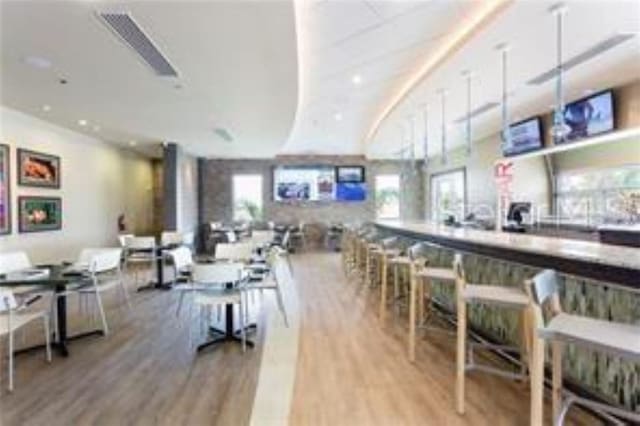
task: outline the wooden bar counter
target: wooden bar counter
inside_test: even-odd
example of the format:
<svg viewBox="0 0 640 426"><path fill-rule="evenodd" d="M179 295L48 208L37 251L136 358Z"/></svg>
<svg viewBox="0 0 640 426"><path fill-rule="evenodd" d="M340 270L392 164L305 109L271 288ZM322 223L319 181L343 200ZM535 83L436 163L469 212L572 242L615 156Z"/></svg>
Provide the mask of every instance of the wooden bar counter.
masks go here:
<svg viewBox="0 0 640 426"><path fill-rule="evenodd" d="M626 323L640 325L640 248L617 246L597 242L502 232L450 227L427 222L389 221L378 221L373 223L381 237L396 236L401 237L400 248L405 248L417 242L426 242L426 256L433 267L451 267L454 254L458 252L464 255L465 272L468 281L477 284L512 286L523 286L525 280L532 277L543 268L555 269L561 277L561 300L564 310L570 313ZM569 347L564 356L565 377L580 390L590 392L624 407L640 411L640 364L628 362L596 353ZM473 327L498 341L518 343L518 318L503 310L473 305L469 311L469 321ZM451 286L436 284L432 295L437 303L452 311L456 308Z"/></svg>

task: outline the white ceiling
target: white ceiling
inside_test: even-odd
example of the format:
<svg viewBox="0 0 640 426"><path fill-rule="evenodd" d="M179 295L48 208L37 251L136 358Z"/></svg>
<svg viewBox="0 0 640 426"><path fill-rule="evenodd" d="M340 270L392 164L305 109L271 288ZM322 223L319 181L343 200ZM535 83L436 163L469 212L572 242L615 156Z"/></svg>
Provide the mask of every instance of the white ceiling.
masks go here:
<svg viewBox="0 0 640 426"><path fill-rule="evenodd" d="M439 149L441 134L437 88L448 88L447 123L466 114L466 102L461 70L470 69L477 75L473 89L473 106L500 99L500 64L494 46L502 41L511 43L510 67L513 119L548 110L552 101L553 82L528 87L524 82L554 66L554 21L547 11L552 0L515 0L409 93L376 128L376 120L392 98L416 71L475 10L479 0L294 0L283 0L259 1L205 0L183 1L0 1L1 71L0 98L3 104L41 118L121 144L137 141L136 149L157 148L162 141L177 142L192 154L210 157L269 157L279 154L363 154L382 158L395 157L402 145L400 128L427 103L430 107L429 151L433 155ZM595 1L568 0L566 57L572 56L617 32L640 31L640 1L628 0ZM587 89L601 89L640 77L640 36L570 71L567 77L568 98L577 97ZM128 10L178 71L179 79L157 77L95 17L96 10ZM498 107L473 121L475 139L500 129ZM51 68L41 69L25 64L24 58L31 55L51 60ZM462 128L453 125L448 132L451 145L463 143ZM234 140L228 143L212 132L218 126L230 132ZM424 134L419 116L415 140ZM351 82L354 75L362 77L360 86ZM88 120L89 126L79 127L78 119ZM57 83L60 77L68 79L67 86ZM51 105L51 111L42 111L43 104ZM422 156L421 144L417 145L416 155Z"/></svg>
<svg viewBox="0 0 640 426"><path fill-rule="evenodd" d="M287 139L294 119L297 102L297 61L293 0L258 2L230 1L164 1L104 2L96 1L4 1L0 2L1 54L1 101L5 105L70 128L125 145L135 139L138 149L157 148L162 141L177 142L194 155L236 157L271 157ZM125 10L130 12L140 26L179 72L179 79L158 77L96 18L95 11ZM51 68L41 69L27 65L24 60L28 56L41 57L51 62ZM223 127L233 136L233 142L227 142L212 132L215 127ZM77 122L82 118L90 124L81 128ZM57 83L60 77L68 79L67 85ZM52 108L48 113L41 109L45 104Z"/></svg>
<svg viewBox="0 0 640 426"><path fill-rule="evenodd" d="M301 67L301 97L294 129L283 151L288 153L343 154L362 154L361 142L373 115L390 90L402 82L418 58L433 49L450 28L468 11L462 1L317 0L299 3L299 51ZM363 82L356 86L351 79L358 74Z"/></svg>
<svg viewBox="0 0 640 426"><path fill-rule="evenodd" d="M550 112L554 99L555 79L538 86L526 85L528 80L554 67L556 59L555 36L555 19L547 10L558 1L525 1L515 2L410 93L383 122L366 150L369 157L394 157L410 137L410 120L415 117L415 156L423 157L422 141L424 130L422 115L424 104L428 105L429 135L429 156L440 154L442 133L440 99L437 93L440 88L448 89L446 113L448 148L465 143L464 125L452 125L452 121L466 115L466 84L460 72L470 69L475 75L472 87L472 104L474 108L491 101L501 102L501 64L496 45L506 42L510 45L508 74L512 122L532 115ZM568 7L565 24L564 58L568 59L616 33L640 33L640 2L633 0L610 0L606 2L574 0L564 2ZM640 78L640 36L636 37L568 71L565 80L567 101L584 96L586 91L604 89ZM472 121L474 140L480 139L500 130L501 109L498 107Z"/></svg>

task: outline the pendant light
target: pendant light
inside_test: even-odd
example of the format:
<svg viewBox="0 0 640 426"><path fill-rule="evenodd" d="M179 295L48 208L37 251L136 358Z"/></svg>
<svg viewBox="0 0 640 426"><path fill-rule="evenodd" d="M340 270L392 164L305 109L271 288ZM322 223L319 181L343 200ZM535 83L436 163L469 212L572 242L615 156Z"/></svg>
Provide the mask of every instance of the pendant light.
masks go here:
<svg viewBox="0 0 640 426"><path fill-rule="evenodd" d="M410 155L411 173L414 174L415 172L416 157L415 153L417 144L416 141L416 115L412 114L410 117L411 134Z"/></svg>
<svg viewBox="0 0 640 426"><path fill-rule="evenodd" d="M441 149L442 165L447 164L447 139L446 116L446 99L447 93L445 89L440 89L439 92L441 103L441 133L442 131L441 140Z"/></svg>
<svg viewBox="0 0 640 426"><path fill-rule="evenodd" d="M507 73L509 44L503 43L495 47L501 53L502 75L502 147L502 151L505 152L511 147L511 133L509 127L510 121L508 103L508 88Z"/></svg>
<svg viewBox="0 0 640 426"><path fill-rule="evenodd" d="M468 157L471 154L472 146L471 119L471 94L472 74L470 70L466 70L461 73L466 82L467 111L466 118L465 128L466 146L466 153Z"/></svg>
<svg viewBox="0 0 640 426"><path fill-rule="evenodd" d="M428 106L429 105L425 104L422 109L422 116L424 129L423 134L423 167L424 171L427 171L428 165Z"/></svg>
<svg viewBox="0 0 640 426"><path fill-rule="evenodd" d="M548 10L556 17L557 32L556 35L557 61L556 78L556 102L554 114L553 125L551 128L551 133L554 143L559 143L565 140L571 130L564 120L564 110L563 75L564 71L563 58L563 41L564 19L567 9L564 4L557 4Z"/></svg>

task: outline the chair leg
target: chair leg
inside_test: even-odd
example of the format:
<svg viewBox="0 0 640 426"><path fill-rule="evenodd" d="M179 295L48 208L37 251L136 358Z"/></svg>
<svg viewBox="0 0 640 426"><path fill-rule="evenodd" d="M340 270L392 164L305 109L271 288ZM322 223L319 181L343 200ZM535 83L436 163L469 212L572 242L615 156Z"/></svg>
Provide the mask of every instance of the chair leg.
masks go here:
<svg viewBox="0 0 640 426"><path fill-rule="evenodd" d="M176 317L179 317L180 315L181 310L184 298L184 295L185 291L181 291L180 294L178 304L176 311Z"/></svg>
<svg viewBox="0 0 640 426"><path fill-rule="evenodd" d="M96 288L95 293L95 295L97 304L103 327L103 331L105 336L109 333L106 317L103 306L100 294L98 290Z"/></svg>
<svg viewBox="0 0 640 426"><path fill-rule="evenodd" d="M50 310L53 321L53 333L56 341L60 340L59 339L58 321L57 314L57 297L54 292L52 296L51 301L51 306Z"/></svg>
<svg viewBox="0 0 640 426"><path fill-rule="evenodd" d="M242 337L242 350L244 354L246 351L246 333L244 315L242 314L244 306L242 294L240 296L240 302L239 306L240 310L239 315L240 328Z"/></svg>
<svg viewBox="0 0 640 426"><path fill-rule="evenodd" d="M131 313L133 313L132 305L130 299L130 297L124 283L123 279L121 279L120 282L120 287L122 291L124 298L130 312Z"/></svg>
<svg viewBox="0 0 640 426"><path fill-rule="evenodd" d="M418 290L417 289L417 283L414 275L412 274L410 281L409 315L409 328L408 355L411 362L415 362L415 351L416 329L416 314Z"/></svg>
<svg viewBox="0 0 640 426"><path fill-rule="evenodd" d="M46 313L41 317L43 318L44 332L45 336L46 354L46 358L47 362L51 362L51 357L52 359L51 353L50 334L49 319Z"/></svg>
<svg viewBox="0 0 640 426"><path fill-rule="evenodd" d="M560 342L554 341L551 346L552 352L552 410L554 423L556 423L560 417L562 406L562 362L563 344Z"/></svg>
<svg viewBox="0 0 640 426"><path fill-rule="evenodd" d="M14 389L13 382L14 379L13 374L13 365L14 361L13 357L14 347L14 334L11 329L9 332L9 352L8 357L9 359L8 366L9 382L8 389L11 393Z"/></svg>
<svg viewBox="0 0 640 426"><path fill-rule="evenodd" d="M283 299L281 291L279 286L277 286L276 289L276 294L277 302L281 312L286 327L288 328L289 326L287 314L285 308Z"/></svg>
<svg viewBox="0 0 640 426"><path fill-rule="evenodd" d="M387 304L387 260L385 256L382 261L381 268L381 294L380 299L379 314L380 320L384 322L386 316Z"/></svg>
<svg viewBox="0 0 640 426"><path fill-rule="evenodd" d="M530 386L531 390L530 415L530 426L543 426L544 373L545 342L533 333L532 339L532 344L530 368Z"/></svg>
<svg viewBox="0 0 640 426"><path fill-rule="evenodd" d="M457 347L456 362L457 366L456 371L456 409L459 414L464 414L465 410L465 381L466 359L467 320L466 315L466 303L458 294L457 309Z"/></svg>

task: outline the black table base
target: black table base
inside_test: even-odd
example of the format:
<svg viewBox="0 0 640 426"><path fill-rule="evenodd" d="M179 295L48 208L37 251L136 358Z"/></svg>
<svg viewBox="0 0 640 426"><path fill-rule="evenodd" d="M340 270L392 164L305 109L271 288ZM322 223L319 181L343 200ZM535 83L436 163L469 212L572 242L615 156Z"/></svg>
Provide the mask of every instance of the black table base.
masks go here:
<svg viewBox="0 0 640 426"><path fill-rule="evenodd" d="M64 343L57 341L51 341L51 348L57 352L64 357L68 357L69 353L67 347L67 342L87 338L89 337L104 336L103 330L93 330L81 333L72 336L68 336L64 339ZM31 353L35 351L41 351L46 349L46 345L47 344L43 343L14 351L14 355L19 355Z"/></svg>
<svg viewBox="0 0 640 426"><path fill-rule="evenodd" d="M233 342L242 344L242 338L241 331L235 331L233 317L234 305L228 303L225 307L225 331L214 327L209 328L210 333L218 336L201 344L197 347L197 351L199 352L209 347L222 343ZM254 342L248 339L246 341L246 346L252 348L256 345ZM256 324L251 324L245 328L245 333L248 328L256 328Z"/></svg>

